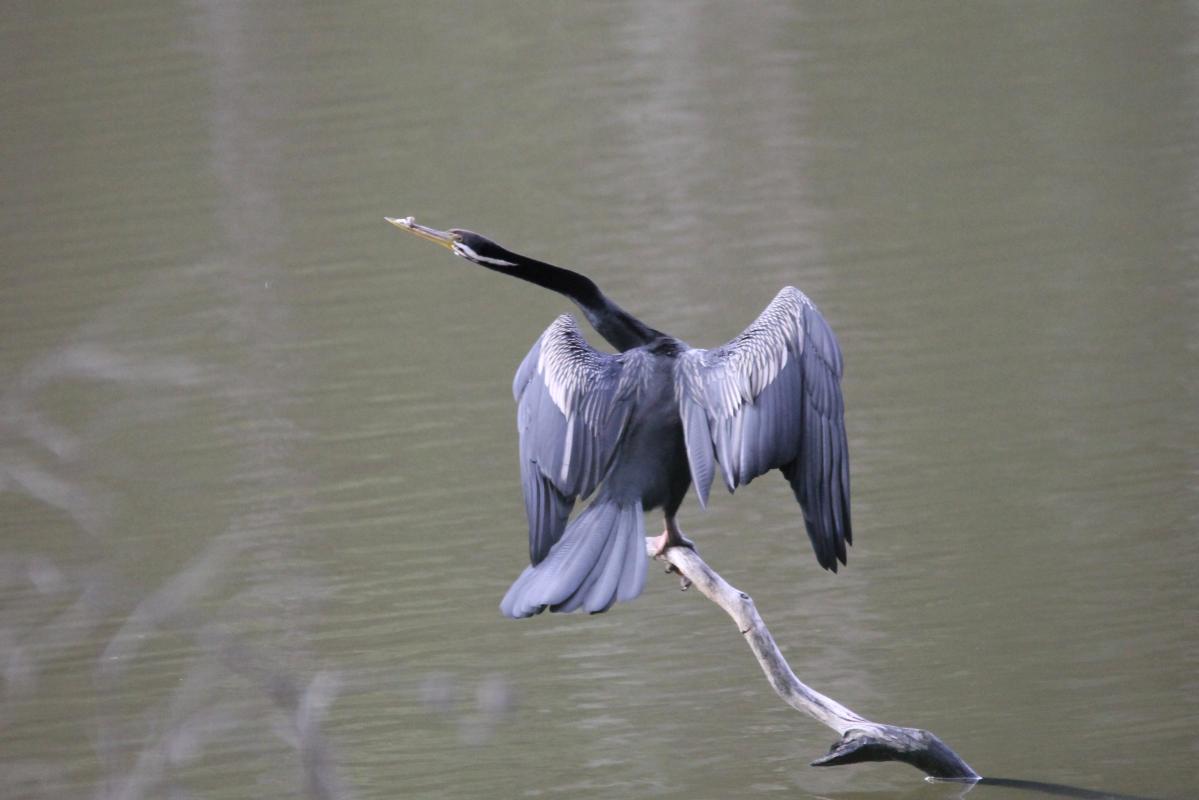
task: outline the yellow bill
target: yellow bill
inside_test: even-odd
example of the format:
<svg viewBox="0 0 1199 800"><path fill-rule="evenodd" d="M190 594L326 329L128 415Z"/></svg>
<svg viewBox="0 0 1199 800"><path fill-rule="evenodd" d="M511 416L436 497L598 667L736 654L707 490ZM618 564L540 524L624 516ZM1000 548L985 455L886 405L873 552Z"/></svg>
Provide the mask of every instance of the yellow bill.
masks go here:
<svg viewBox="0 0 1199 800"><path fill-rule="evenodd" d="M458 239L457 235L449 231L444 231L421 225L415 222L412 216L402 218L385 217L386 221L403 230L452 250L453 245Z"/></svg>

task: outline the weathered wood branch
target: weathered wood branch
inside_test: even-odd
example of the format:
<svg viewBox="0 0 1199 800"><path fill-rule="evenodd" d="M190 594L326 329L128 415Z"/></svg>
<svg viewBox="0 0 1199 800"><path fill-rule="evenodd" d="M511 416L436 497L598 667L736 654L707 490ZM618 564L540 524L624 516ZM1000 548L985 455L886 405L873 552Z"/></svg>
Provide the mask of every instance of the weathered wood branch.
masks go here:
<svg viewBox="0 0 1199 800"><path fill-rule="evenodd" d="M657 544L652 538L646 541L650 556L669 563L683 578L729 614L745 637L773 688L783 700L796 709L805 712L841 735L826 755L810 763L815 766L831 766L872 761L899 761L907 763L935 778L975 781L980 777L966 762L936 736L928 731L873 722L807 686L798 679L781 653L750 596L731 586L694 551L685 547L673 547L655 556Z"/></svg>

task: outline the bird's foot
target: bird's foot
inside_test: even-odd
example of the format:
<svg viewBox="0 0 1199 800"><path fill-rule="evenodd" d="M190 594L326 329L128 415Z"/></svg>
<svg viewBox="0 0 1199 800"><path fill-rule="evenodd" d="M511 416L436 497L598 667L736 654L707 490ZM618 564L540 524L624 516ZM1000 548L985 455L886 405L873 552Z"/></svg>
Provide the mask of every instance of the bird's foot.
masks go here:
<svg viewBox="0 0 1199 800"><path fill-rule="evenodd" d="M686 547L694 552L698 552L694 542L684 536L674 520L668 517L663 533L652 540L655 548L654 553L654 558L662 558L667 550L673 547ZM680 589L684 591L691 586L691 582L686 576L682 574L674 564L668 564L665 573L678 573L680 580Z"/></svg>
<svg viewBox="0 0 1199 800"><path fill-rule="evenodd" d="M655 548L654 557L659 559L670 547L685 547L698 553L695 543L681 534L676 528L673 534L669 529L664 532L652 540Z"/></svg>

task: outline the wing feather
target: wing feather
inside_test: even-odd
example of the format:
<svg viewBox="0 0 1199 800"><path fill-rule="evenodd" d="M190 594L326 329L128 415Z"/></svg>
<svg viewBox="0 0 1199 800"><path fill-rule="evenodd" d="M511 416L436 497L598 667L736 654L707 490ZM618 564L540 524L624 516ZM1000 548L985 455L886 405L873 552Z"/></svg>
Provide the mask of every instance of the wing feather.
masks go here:
<svg viewBox="0 0 1199 800"><path fill-rule="evenodd" d="M678 400L692 476L701 504L706 504L716 462L729 492L776 467L789 481L804 513L806 529L821 566L834 571L846 558L845 544L852 542L849 501L849 468L840 379L844 363L833 332L806 295L793 287L784 287L753 324L728 344L712 350L688 350L681 355L675 370Z"/></svg>
<svg viewBox="0 0 1199 800"><path fill-rule="evenodd" d="M563 314L548 327L524 358L514 378L513 393L518 405L517 415L522 484L529 526L531 564L539 564L562 535L576 499L588 497L602 480L616 455L645 365L644 353L635 350L617 355L602 354L587 343L573 318Z"/></svg>

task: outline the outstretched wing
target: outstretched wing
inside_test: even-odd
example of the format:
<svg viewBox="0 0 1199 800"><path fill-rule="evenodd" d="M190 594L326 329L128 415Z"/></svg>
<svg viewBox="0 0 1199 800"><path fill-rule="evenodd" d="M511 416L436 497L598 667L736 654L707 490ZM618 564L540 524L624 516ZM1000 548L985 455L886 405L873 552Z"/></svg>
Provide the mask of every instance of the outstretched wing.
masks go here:
<svg viewBox="0 0 1199 800"><path fill-rule="evenodd" d="M573 318L563 314L550 325L529 351L515 375L513 391L518 404L517 420L522 484L529 524L531 564L539 564L562 535L575 500L591 494L607 472L618 450L642 375L646 353L635 349L615 356L598 352L585 341Z"/></svg>
<svg viewBox="0 0 1199 800"><path fill-rule="evenodd" d="M676 382L690 468L700 503L705 505L717 464L730 492L771 469L778 467L789 481L804 514L807 531L821 566L834 571L846 560L846 544L851 542L848 454L840 382L843 367L841 354L832 330L808 298L796 288L786 286L748 329L724 346L711 350L684 351L676 366Z"/></svg>

